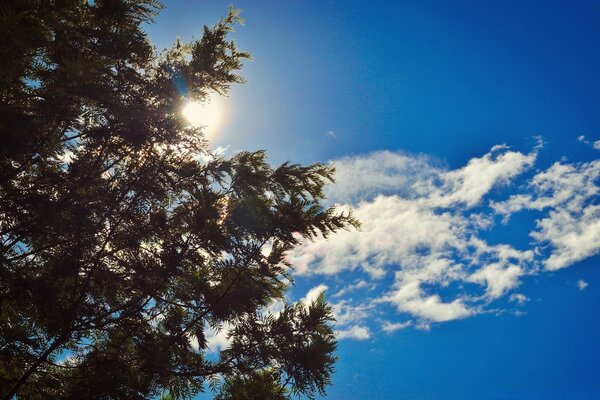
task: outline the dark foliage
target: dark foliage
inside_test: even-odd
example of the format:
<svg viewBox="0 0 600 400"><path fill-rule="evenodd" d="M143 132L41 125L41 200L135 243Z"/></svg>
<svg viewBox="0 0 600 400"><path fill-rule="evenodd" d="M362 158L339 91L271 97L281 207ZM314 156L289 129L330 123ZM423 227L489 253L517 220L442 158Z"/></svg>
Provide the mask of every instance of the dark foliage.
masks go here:
<svg viewBox="0 0 600 400"><path fill-rule="evenodd" d="M227 35L239 18L236 9L193 43L180 43L158 55L140 27L162 8L155 0L1 0L0 5L0 191L0 396L5 399L119 399L190 398L210 382L219 399L281 399L300 394L312 396L329 385L336 345L330 326L331 310L321 298L310 306L289 304L279 313L267 312L269 303L283 299L289 280L285 254L303 238L325 235L356 223L351 217L322 207L323 185L332 175L331 166L285 164L273 169L262 152L242 152L229 159L211 156L201 129L188 126L179 116L186 96L201 100L214 91L225 94L230 84L243 81L236 73L249 54L238 51ZM228 327L232 346L213 356L207 350L207 330Z"/></svg>

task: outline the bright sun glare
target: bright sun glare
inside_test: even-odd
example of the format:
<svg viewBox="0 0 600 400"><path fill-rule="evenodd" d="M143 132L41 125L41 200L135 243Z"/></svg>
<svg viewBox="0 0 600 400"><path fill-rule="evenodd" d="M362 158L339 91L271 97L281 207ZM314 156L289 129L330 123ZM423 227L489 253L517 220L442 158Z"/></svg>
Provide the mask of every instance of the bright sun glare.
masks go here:
<svg viewBox="0 0 600 400"><path fill-rule="evenodd" d="M224 108L222 96L211 95L206 102L194 101L189 101L184 107L182 111L183 115L190 124L195 126L204 127L204 132L208 137L213 136L216 131L219 127L223 120Z"/></svg>

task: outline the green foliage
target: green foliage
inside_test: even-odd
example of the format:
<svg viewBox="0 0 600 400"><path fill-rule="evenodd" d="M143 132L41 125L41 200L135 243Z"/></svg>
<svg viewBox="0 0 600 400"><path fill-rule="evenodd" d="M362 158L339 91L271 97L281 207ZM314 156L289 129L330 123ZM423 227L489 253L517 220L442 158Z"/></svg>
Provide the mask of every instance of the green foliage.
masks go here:
<svg viewBox="0 0 600 400"><path fill-rule="evenodd" d="M357 224L353 218L321 205L324 184L332 178L332 167L323 164L269 166L264 152L242 152L228 159L210 155L201 129L188 126L179 115L185 99L178 87L183 82L191 98L204 99L211 91L226 93L230 84L243 81L237 74L248 54L238 51L227 35L240 20L238 11L230 9L229 15L193 43L177 43L172 49L157 55L140 27L162 8L155 0L37 1L12 0L0 3L0 35L5 39L0 51L0 394L4 399L93 398L191 398L209 381L220 399L282 398L323 393L333 370L335 342L330 326L332 312L322 298L309 307L291 304L278 313L268 312L268 305L284 298L290 270L284 255L304 238L309 239ZM207 349L207 330L230 326L231 347L214 357Z"/></svg>
<svg viewBox="0 0 600 400"><path fill-rule="evenodd" d="M282 398L288 383L292 383L289 392L293 394L303 394L311 397L316 391L324 395L326 385L331 384L330 377L335 359L332 354L337 346L332 332L327 323L333 320L331 311L322 294L316 301L309 305L299 304L286 305L279 315L268 314L264 315L247 314L239 318L232 332L232 346L221 353L222 359L235 359L239 366L233 374L227 376L218 398L227 399L242 399L255 397L244 397L246 392L252 392L256 385L273 392L273 398ZM285 384L281 386L282 377L285 377Z"/></svg>
<svg viewBox="0 0 600 400"><path fill-rule="evenodd" d="M245 375L240 375L228 377L219 389L219 393L214 400L261 400L265 399L276 400L284 400L288 398L286 390L280 382L280 376L272 371L266 370L260 370L256 372L251 372Z"/></svg>

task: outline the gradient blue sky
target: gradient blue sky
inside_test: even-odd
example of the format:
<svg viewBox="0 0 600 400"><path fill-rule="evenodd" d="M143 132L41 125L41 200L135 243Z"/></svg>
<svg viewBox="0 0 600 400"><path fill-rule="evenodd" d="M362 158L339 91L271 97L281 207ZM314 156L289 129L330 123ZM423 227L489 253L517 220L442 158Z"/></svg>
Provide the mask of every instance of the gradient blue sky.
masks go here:
<svg viewBox="0 0 600 400"><path fill-rule="evenodd" d="M338 313L339 361L329 399L600 399L600 322L597 316L600 303L600 204L597 187L600 168L600 3L596 1L467 1L379 2L239 1L232 4L244 10L245 25L233 35L240 48L251 52L254 58L243 70L247 83L233 88L227 104L227 121L212 138L213 146L227 146L230 154L238 150L267 149L273 163L331 161L338 165L338 184L330 189L330 201L353 207L364 224L363 232L351 232L301 247L293 256L299 266L291 297L294 301L327 287L327 295ZM227 1L166 1L166 8L147 30L159 50L170 45L178 35L185 40L200 36L203 24L213 25L227 10Z"/></svg>

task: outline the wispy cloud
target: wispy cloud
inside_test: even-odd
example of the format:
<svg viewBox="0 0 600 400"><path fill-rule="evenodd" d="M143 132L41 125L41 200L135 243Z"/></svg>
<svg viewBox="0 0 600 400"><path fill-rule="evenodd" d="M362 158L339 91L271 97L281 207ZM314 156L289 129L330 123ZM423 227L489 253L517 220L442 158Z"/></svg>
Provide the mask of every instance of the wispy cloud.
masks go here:
<svg viewBox="0 0 600 400"><path fill-rule="evenodd" d="M338 340L349 339L362 340L366 340L371 337L371 333L368 327L362 326L354 325L349 328L335 331L335 334Z"/></svg>
<svg viewBox="0 0 600 400"><path fill-rule="evenodd" d="M364 304L354 305L350 300L346 299L338 302L330 302L333 312L335 330L335 334L338 339L349 339L364 340L370 338L370 331L367 327L362 325L362 322L368 318L372 305L368 304ZM327 285L321 284L310 289L300 301L303 304L307 307L329 288ZM354 286L361 286L359 283Z"/></svg>
<svg viewBox="0 0 600 400"><path fill-rule="evenodd" d="M588 284L585 280L581 279L577 281L577 286L580 291L582 291L586 289L588 285Z"/></svg>
<svg viewBox="0 0 600 400"><path fill-rule="evenodd" d="M363 289L370 287L373 287L374 285L367 283L364 279L360 279L355 281L355 283L347 285L341 289L332 296L333 298L340 297L341 297L350 293L358 290Z"/></svg>
<svg viewBox="0 0 600 400"><path fill-rule="evenodd" d="M593 141L587 140L585 136L584 135L580 135L577 139L579 141L583 143L592 147L597 150L600 150L600 140Z"/></svg>
<svg viewBox="0 0 600 400"><path fill-rule="evenodd" d="M413 322L409 320L410 321L402 322L398 322L394 323L387 321L383 321L381 325L382 330L387 333L391 333L399 330L404 329L413 325Z"/></svg>
<svg viewBox="0 0 600 400"><path fill-rule="evenodd" d="M529 298L523 294L519 293L514 293L510 295L509 300L513 302L515 302L519 304L523 304L530 300L529 299Z"/></svg>

